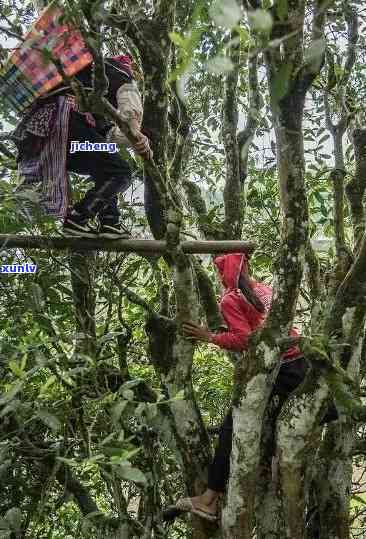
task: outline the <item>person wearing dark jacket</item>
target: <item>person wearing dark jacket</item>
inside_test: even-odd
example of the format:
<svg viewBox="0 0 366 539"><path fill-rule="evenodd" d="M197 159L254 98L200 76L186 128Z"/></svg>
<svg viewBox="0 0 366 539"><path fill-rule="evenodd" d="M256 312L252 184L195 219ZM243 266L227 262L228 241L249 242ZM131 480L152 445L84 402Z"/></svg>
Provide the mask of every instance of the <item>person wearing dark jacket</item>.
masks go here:
<svg viewBox="0 0 366 539"><path fill-rule="evenodd" d="M40 205L46 213L58 217L64 218L63 235L70 236L94 237L98 235L105 238L115 239L129 236L120 221L117 195L127 190L131 183L131 172L129 164L121 158L118 152L100 151L72 151L72 143L89 143L94 147L109 148L112 141L113 124L96 115L80 111L75 97L69 87L59 87L35 102L17 127L13 135L18 148L18 171L22 184L22 188L37 185L40 192ZM137 140L134 147L135 151L146 158L151 156L148 138L141 132L142 105L133 76L130 56L122 56L105 59L105 70L108 83L107 99L129 124ZM69 206L69 189L68 172L74 172L84 175L89 175L94 185L74 207ZM75 76L86 90L92 88L92 66L87 66ZM98 220L99 230L92 229L88 223L95 216ZM125 86L128 91L121 91Z"/></svg>
<svg viewBox="0 0 366 539"><path fill-rule="evenodd" d="M249 277L248 268L248 257L243 253L234 253L216 257L214 263L218 271L222 283L225 288L220 303L220 309L228 329L219 333L212 333L208 329L189 322L183 325L184 332L186 336L195 340L211 343L221 348L235 352L242 352L247 348L250 335L262 326L270 308L272 297L272 288ZM233 424L231 409L224 420L219 433L219 442L215 452L214 458L208 469L208 482L207 489L202 495L191 498L181 498L176 504L176 509L194 513L207 520L213 521L217 519L218 500L225 491L230 472L230 460ZM292 346L280 358L281 364L272 395L278 397L277 414L291 392L295 390L304 379L308 368L308 364L297 346ZM326 420L336 419L336 413L333 409ZM298 332L294 328L289 331L290 336L297 336Z"/></svg>

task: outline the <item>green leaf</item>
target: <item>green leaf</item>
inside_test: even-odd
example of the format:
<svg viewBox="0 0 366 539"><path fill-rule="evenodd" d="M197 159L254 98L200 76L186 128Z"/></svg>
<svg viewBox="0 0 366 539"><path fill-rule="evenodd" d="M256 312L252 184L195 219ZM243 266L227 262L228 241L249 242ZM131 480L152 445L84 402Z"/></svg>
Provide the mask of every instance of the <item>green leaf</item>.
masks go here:
<svg viewBox="0 0 366 539"><path fill-rule="evenodd" d="M233 70L234 66L230 58L227 57L222 55L217 55L217 56L207 62L206 65L207 69L210 73L217 74L227 73Z"/></svg>
<svg viewBox="0 0 366 539"><path fill-rule="evenodd" d="M273 20L271 14L267 11L261 9L257 9L248 13L248 17L250 25L256 31L262 33L270 33L273 25Z"/></svg>
<svg viewBox="0 0 366 539"><path fill-rule="evenodd" d="M146 485L147 481L145 476L142 471L127 464L125 465L118 465L114 466L114 468L120 478L128 481L132 481L139 484Z"/></svg>
<svg viewBox="0 0 366 539"><path fill-rule="evenodd" d="M319 191L315 191L314 194L314 196L319 203L323 205L324 203L324 198L320 192Z"/></svg>
<svg viewBox="0 0 366 539"><path fill-rule="evenodd" d="M276 8L277 14L280 20L282 21L287 17L288 11L288 0L277 0Z"/></svg>
<svg viewBox="0 0 366 539"><path fill-rule="evenodd" d="M0 417L4 417L6 415L11 412L15 412L19 407L21 405L21 401L17 400L19 399L14 399L6 406L1 410Z"/></svg>
<svg viewBox="0 0 366 539"><path fill-rule="evenodd" d="M16 377L21 377L23 373L21 366L17 361L13 360L10 360L8 364L9 368Z"/></svg>
<svg viewBox="0 0 366 539"><path fill-rule="evenodd" d="M210 8L209 12L210 16L215 23L219 26L230 29L234 27L239 21L242 15L241 10L236 0L216 0Z"/></svg>
<svg viewBox="0 0 366 539"><path fill-rule="evenodd" d="M182 390L181 390L175 394L172 400L184 400L185 398L185 392L183 388Z"/></svg>
<svg viewBox="0 0 366 539"><path fill-rule="evenodd" d="M45 410L40 410L37 414L37 416L44 424L50 428L55 431L59 431L61 428L61 423L59 419L54 415Z"/></svg>
<svg viewBox="0 0 366 539"><path fill-rule="evenodd" d="M283 64L280 68L274 80L272 85L272 89L273 95L276 101L280 101L289 91L290 80L292 68L291 64Z"/></svg>
<svg viewBox="0 0 366 539"><path fill-rule="evenodd" d="M180 40L178 39L180 43L179 50L179 57L178 66L169 77L169 81L173 81L184 75L189 76L191 69L192 63L192 59L200 41L203 30L203 27L193 28L184 39ZM173 35L173 39L177 39L177 37Z"/></svg>
<svg viewBox="0 0 366 539"><path fill-rule="evenodd" d="M176 32L170 32L169 35L170 38L173 43L179 47L184 48L186 45L186 39Z"/></svg>
<svg viewBox="0 0 366 539"><path fill-rule="evenodd" d="M124 450L124 448L123 447L113 446L104 446L103 449L103 453L108 456L114 456L119 457L123 456Z"/></svg>
<svg viewBox="0 0 366 539"><path fill-rule="evenodd" d="M323 38L313 41L305 52L304 56L304 60L306 64L310 65L312 72L316 73L319 71L324 53L325 53L326 42Z"/></svg>
<svg viewBox="0 0 366 539"><path fill-rule="evenodd" d="M318 146L322 144L324 142L329 139L330 135L329 137L329 134L327 134L323 136L318 140Z"/></svg>
<svg viewBox="0 0 366 539"><path fill-rule="evenodd" d="M96 463L105 459L105 455L101 453L94 455L88 459L87 458L84 462L87 464L91 464L93 465Z"/></svg>
<svg viewBox="0 0 366 539"><path fill-rule="evenodd" d="M0 399L0 405L3 405L7 403L14 398L17 393L21 390L23 384L20 380L12 385L10 390L3 394Z"/></svg>
<svg viewBox="0 0 366 539"><path fill-rule="evenodd" d="M139 447L129 450L124 450L123 455L123 457L124 461L122 465L126 465L131 466L131 463L127 461L129 461L133 457L139 453L140 453L142 449L141 447ZM133 437L131 437L127 439L126 438L125 443L127 443L133 439Z"/></svg>
<svg viewBox="0 0 366 539"><path fill-rule="evenodd" d="M366 504L366 500L364 499L360 496L356 495L352 495L352 499L358 502L363 505L365 505Z"/></svg>
<svg viewBox="0 0 366 539"><path fill-rule="evenodd" d="M99 443L100 448L101 447L109 442L115 437L115 433L113 432L107 436L103 441Z"/></svg>
<svg viewBox="0 0 366 539"><path fill-rule="evenodd" d="M42 385L40 390L39 395L40 396L44 395L47 391L48 388L56 382L56 377L55 375L51 375L47 380L45 384Z"/></svg>

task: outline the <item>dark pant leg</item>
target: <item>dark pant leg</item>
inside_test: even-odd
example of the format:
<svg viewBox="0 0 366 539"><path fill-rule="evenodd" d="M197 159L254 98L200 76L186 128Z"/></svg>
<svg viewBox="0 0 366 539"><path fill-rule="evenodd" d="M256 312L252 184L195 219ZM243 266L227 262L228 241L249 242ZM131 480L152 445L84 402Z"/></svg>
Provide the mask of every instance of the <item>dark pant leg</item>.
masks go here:
<svg viewBox="0 0 366 539"><path fill-rule="evenodd" d="M272 392L271 398L277 396L279 400L279 408L280 408L291 392L295 390L305 378L309 365L305 358L301 357L293 361L282 363Z"/></svg>
<svg viewBox="0 0 366 539"><path fill-rule="evenodd" d="M301 358L287 364L286 363L282 365L275 385L273 393L278 395L281 407L287 397L303 380L309 367L309 366L305 359ZM328 408L323 418L320 422L320 426L338 419L338 413L335 405L333 402Z"/></svg>
<svg viewBox="0 0 366 539"><path fill-rule="evenodd" d="M290 362L284 363L281 366L271 394L267 411L266 426L264 442L266 445L266 452L267 456L275 454L275 428L277 419L285 402L289 396L304 380L309 366L305 358L301 357ZM270 465L270 461L266 464Z"/></svg>
<svg viewBox="0 0 366 539"><path fill-rule="evenodd" d="M68 171L90 175L94 182L94 187L87 192L83 200L74 205L74 209L86 219L94 216L99 213L101 221L118 221L119 215L117 204L117 193L125 191L131 184L131 171L128 163L122 159L118 153L110 153L105 151L93 152L78 152L70 153L70 141L97 143L106 143L106 139L86 123L84 117L73 111L70 115L69 131L66 167Z"/></svg>
<svg viewBox="0 0 366 539"><path fill-rule="evenodd" d="M218 446L216 447L214 458L208 469L208 488L218 492L223 492L225 491L230 472L230 457L232 445L232 434L233 426L232 411L230 410L225 419L220 429ZM291 392L304 380L308 367L305 358L300 358L287 364L285 362L281 367L271 397L278 394L279 402L274 412L272 412L274 420L277 416L283 403Z"/></svg>
<svg viewBox="0 0 366 539"><path fill-rule="evenodd" d="M232 434L233 428L232 409L226 416L219 432L219 440L215 452L214 458L208 469L208 488L217 492L223 492L225 491L230 471L230 457L232 445Z"/></svg>

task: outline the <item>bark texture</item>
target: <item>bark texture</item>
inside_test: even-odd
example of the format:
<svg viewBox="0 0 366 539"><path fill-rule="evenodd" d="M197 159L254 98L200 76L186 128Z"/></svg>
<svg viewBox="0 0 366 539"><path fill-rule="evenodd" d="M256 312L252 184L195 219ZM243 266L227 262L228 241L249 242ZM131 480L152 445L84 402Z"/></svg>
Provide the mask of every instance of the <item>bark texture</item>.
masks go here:
<svg viewBox="0 0 366 539"><path fill-rule="evenodd" d="M365 229L365 212L363 199L366 187L366 129L356 129L353 133L353 141L355 154L356 168L354 176L348 183L346 189L351 211L352 222L354 231L355 249L357 250L360 246Z"/></svg>
<svg viewBox="0 0 366 539"><path fill-rule="evenodd" d="M237 368L236 391L233 414L234 422L233 448L228 496L223 518L224 537L229 538L251 539L254 522L254 507L263 421L266 406L279 366L275 338L279 331L287 333L294 316L303 270L305 251L308 241L308 211L305 184L305 169L302 124L304 103L307 91L319 71L320 66L307 65L303 55L303 32L305 12L305 1L293 1L288 3L287 14L280 19L275 7L272 11L275 23L271 38L278 39L287 36L281 48L274 48L266 54L267 72L276 138L277 158L282 215L282 243L276 267L273 304L265 328L258 337L254 339L246 357L246 365L242 364ZM304 530L304 518L301 499L300 486L290 481L294 465L287 456L281 467L281 475L288 484L289 489L283 493L284 514L289 517L287 534L292 538L303 537L297 534L300 522ZM324 13L322 2L316 2L313 17L313 41L322 36L324 24ZM278 89L278 77L284 77L282 65L288 66L285 84L280 95ZM283 428L281 435L284 439L293 437L293 429ZM256 3L245 3L246 8L261 7ZM310 427L310 420L305 416L302 421ZM319 391L326 391L321 385Z"/></svg>

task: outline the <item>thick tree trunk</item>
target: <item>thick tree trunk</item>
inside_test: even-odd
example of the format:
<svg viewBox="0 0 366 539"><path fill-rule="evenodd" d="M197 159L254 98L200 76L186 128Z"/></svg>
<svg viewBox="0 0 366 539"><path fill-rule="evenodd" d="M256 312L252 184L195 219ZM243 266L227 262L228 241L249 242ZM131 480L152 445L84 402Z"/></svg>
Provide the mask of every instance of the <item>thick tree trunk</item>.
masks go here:
<svg viewBox="0 0 366 539"><path fill-rule="evenodd" d="M324 413L324 402L328 394L328 386L324 380L319 380L316 384L315 380L311 380L311 385L315 385L316 389L311 391L309 401L307 401L308 396L304 394L294 396L286 403L279 419L278 430L278 450L282 498L284 502L284 519L286 524L285 537L289 539L306 539L305 529L306 506L305 501L305 473L304 468L311 460L312 451L311 446L316 437L315 431Z"/></svg>
<svg viewBox="0 0 366 539"><path fill-rule="evenodd" d="M240 163L239 146L237 136L238 110L237 99L237 91L239 71L240 47L240 41L239 44L232 45L230 48L230 57L233 63L233 69L227 76L225 82L225 92L222 115L223 119L222 124L222 135L226 156L226 181L223 195L225 208L225 219L224 226L226 239L240 238L244 213L243 186L242 178L240 178ZM236 32L232 32L232 39L238 37Z"/></svg>
<svg viewBox="0 0 366 539"><path fill-rule="evenodd" d="M251 539L254 522L255 499L258 479L258 472L260 461L260 451L262 435L262 424L267 402L279 367L277 351L272 349L262 342L258 347L247 354L244 360L238 362L235 375L235 390L233 404L233 441L231 459L231 470L226 505L223 512L223 538L228 539Z"/></svg>
<svg viewBox="0 0 366 539"><path fill-rule="evenodd" d="M261 458L258 475L258 484L256 496L256 539L283 539L284 535L283 522L283 516L281 504L281 499L279 495L278 472L277 460L273 459L275 443L275 417L270 413L274 408L273 403L268 406L268 412L265 417L262 436L261 447Z"/></svg>
<svg viewBox="0 0 366 539"><path fill-rule="evenodd" d="M347 422L328 426L328 428L317 457L316 467L317 473L315 482L320 524L320 539L350 539L350 495L352 483L352 453L354 438L354 429L351 421Z"/></svg>
<svg viewBox="0 0 366 539"><path fill-rule="evenodd" d="M234 402L233 415L234 434L228 497L223 517L224 538L230 539L251 539L254 521L254 502L258 479L259 453L263 419L267 402L278 368L278 351L274 343L275 337L288 331L294 317L297 299L302 278L305 249L308 242L308 210L305 183L305 168L302 126L303 112L306 93L317 73L312 66L306 66L303 57L303 30L305 11L305 1L288 2L287 14L280 19L274 9L271 13L275 16L273 38L280 38L294 34L285 40L280 48L269 51L267 55L267 69L276 138L282 215L282 244L276 267L274 296L271 311L267 320L267 328L256 340L246 358L247 365L240 367L245 374L237 377L235 386L237 395ZM284 512L290 519L288 523L297 534L299 520L303 523L301 504L302 494L298 486L291 482L292 461L286 460L282 463L282 475L293 493L284 489ZM321 38L325 18L322 2L316 2L314 7L313 40ZM286 63L289 68L288 80L280 82L286 87L281 96L278 91L278 79L281 67ZM287 451L292 436L297 440L295 431L284 428L282 436L285 440L288 436ZM296 516L290 513L294 506L292 494L296 495ZM312 427L307 417L303 417L303 424ZM259 7L256 2L250 2L251 7ZM319 388L326 393L327 388Z"/></svg>
<svg viewBox="0 0 366 539"><path fill-rule="evenodd" d="M194 345L181 335L178 326L178 331L170 326L164 328L162 323L150 319L147 326L150 342L150 350L153 363L160 377L163 388L168 398L173 398L178 392L183 392L184 400L173 401L170 405L172 427L180 453L179 460L183 461L186 484L190 492L194 492L194 485L199 483L201 489L205 482L205 470L210 458L209 443L207 433L203 426L201 415L196 404L192 385L191 374ZM175 288L177 303L177 320L180 325L181 320L197 319L197 310L198 302L194 288L193 269L187 257L181 253L178 257L177 264L175 268Z"/></svg>

